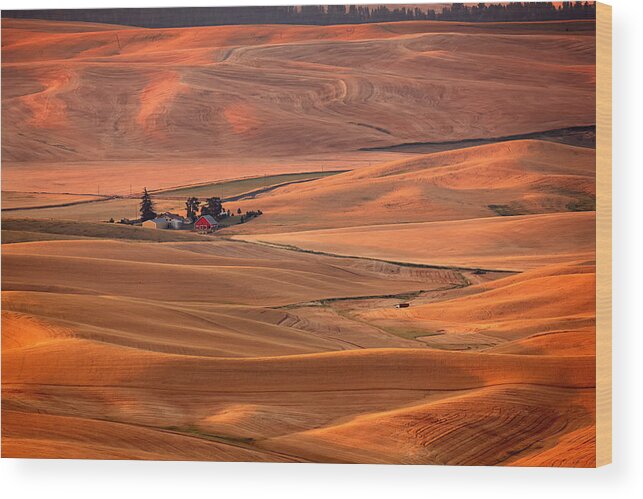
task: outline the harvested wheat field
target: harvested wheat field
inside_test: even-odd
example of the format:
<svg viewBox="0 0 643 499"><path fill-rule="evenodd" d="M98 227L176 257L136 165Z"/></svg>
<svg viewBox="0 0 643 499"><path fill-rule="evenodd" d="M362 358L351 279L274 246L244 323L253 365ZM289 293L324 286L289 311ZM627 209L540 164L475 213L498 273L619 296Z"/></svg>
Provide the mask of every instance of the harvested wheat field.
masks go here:
<svg viewBox="0 0 643 499"><path fill-rule="evenodd" d="M510 270L522 270L550 263L559 263L580 258L594 258L595 216L593 212L575 212L508 217L491 217L443 222L430 222L378 225L278 234L240 235L236 239L281 245L285 247L343 255L347 255L408 263L418 263L431 265ZM551 239L543 239L542 233L547 233ZM400 247L399 240L405 240L404 246Z"/></svg>
<svg viewBox="0 0 643 499"><path fill-rule="evenodd" d="M306 170L356 168L400 153L360 150L412 142L442 142L497 137L594 124L594 50L593 21L570 21L565 23L468 25L422 22L348 26L231 26L157 30L53 24L46 21L3 19L3 124L14 133L3 135L3 190L38 191L125 194L133 184L135 191L251 175Z"/></svg>
<svg viewBox="0 0 643 499"><path fill-rule="evenodd" d="M373 226L385 224L402 228L402 223L474 219L501 216L510 220L512 216L579 211L593 211L595 207L595 175L594 150L539 140L517 140L430 154L408 155L405 159L381 163L300 185L285 186L260 197L238 202L242 209L260 205L264 211L270 211L271 217L257 220L252 227L243 227L243 233L259 232L263 233L284 232L284 226L294 232L313 229L341 228L353 232L357 226Z"/></svg>
<svg viewBox="0 0 643 499"><path fill-rule="evenodd" d="M2 18L2 456L7 457L540 466L595 467L596 179L593 128L595 121L595 41L593 20L470 23L438 21L387 22L349 25L238 25L153 28L84 22ZM148 188L157 213L186 214L186 197L222 197L219 230L200 235L189 220L183 230L142 226L140 191Z"/></svg>

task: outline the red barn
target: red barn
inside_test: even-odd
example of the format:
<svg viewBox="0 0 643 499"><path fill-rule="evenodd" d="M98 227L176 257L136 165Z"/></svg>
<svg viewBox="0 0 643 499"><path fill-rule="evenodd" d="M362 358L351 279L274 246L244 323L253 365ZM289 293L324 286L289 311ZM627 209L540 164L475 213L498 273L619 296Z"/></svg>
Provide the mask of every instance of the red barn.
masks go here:
<svg viewBox="0 0 643 499"><path fill-rule="evenodd" d="M194 226L196 231L200 233L208 233L212 232L218 228L218 222L210 215L203 215L196 221Z"/></svg>

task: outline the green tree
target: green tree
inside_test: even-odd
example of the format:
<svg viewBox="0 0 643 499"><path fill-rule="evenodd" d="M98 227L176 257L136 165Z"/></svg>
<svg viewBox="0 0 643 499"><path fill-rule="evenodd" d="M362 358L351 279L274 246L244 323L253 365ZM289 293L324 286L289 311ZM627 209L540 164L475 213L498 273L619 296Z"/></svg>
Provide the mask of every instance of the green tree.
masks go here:
<svg viewBox="0 0 643 499"><path fill-rule="evenodd" d="M220 197L212 197L207 198L206 202L201 208L201 215L210 215L217 219L220 219L220 215L224 210Z"/></svg>
<svg viewBox="0 0 643 499"><path fill-rule="evenodd" d="M199 198L194 197L189 197L186 201L185 205L186 207L186 217L189 219L195 219L199 210L200 204Z"/></svg>
<svg viewBox="0 0 643 499"><path fill-rule="evenodd" d="M140 209L141 220L144 221L154 219L156 216L152 199L146 188L144 188L143 194L141 198Z"/></svg>

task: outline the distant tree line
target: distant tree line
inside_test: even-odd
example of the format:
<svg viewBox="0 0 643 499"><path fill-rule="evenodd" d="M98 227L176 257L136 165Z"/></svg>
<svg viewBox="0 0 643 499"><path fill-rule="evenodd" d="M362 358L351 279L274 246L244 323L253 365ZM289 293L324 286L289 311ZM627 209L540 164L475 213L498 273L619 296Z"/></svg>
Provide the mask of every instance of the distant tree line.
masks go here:
<svg viewBox="0 0 643 499"><path fill-rule="evenodd" d="M564 2L558 6L550 2L513 2L505 4L482 3L474 4L451 4L439 10L416 7L399 7L356 5L302 6L300 11L287 10L287 16L299 19L301 24L343 24L396 21L426 20L483 22L502 21L523 21L581 19L595 19L595 4L591 2Z"/></svg>
<svg viewBox="0 0 643 499"><path fill-rule="evenodd" d="M236 7L153 8L77 9L25 10L2 10L2 17L94 22L137 26L151 28L253 24L291 24L324 25L423 20L483 22L504 21L539 21L552 20L595 19L595 2L563 2L556 5L550 2L512 2L503 4L491 3L465 4L452 4L440 10L423 7L397 7L382 5L327 5Z"/></svg>
<svg viewBox="0 0 643 499"><path fill-rule="evenodd" d="M246 213L240 216L240 223L244 223L252 218L257 217L263 214L264 213L260 210L253 210L249 211L246 211Z"/></svg>

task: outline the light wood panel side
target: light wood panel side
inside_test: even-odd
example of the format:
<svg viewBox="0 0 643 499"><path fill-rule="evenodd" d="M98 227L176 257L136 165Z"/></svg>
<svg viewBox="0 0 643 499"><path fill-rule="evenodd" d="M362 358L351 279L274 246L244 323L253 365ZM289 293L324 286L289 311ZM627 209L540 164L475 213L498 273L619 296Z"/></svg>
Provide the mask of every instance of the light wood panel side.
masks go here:
<svg viewBox="0 0 643 499"><path fill-rule="evenodd" d="M596 102L597 135L596 152L597 184L597 204L596 250L597 264L596 302L597 323L596 366L596 465L601 466L612 462L612 457L612 274L612 229L611 225L612 211L612 28L612 11L609 5L597 3L596 16L596 71L597 75Z"/></svg>

